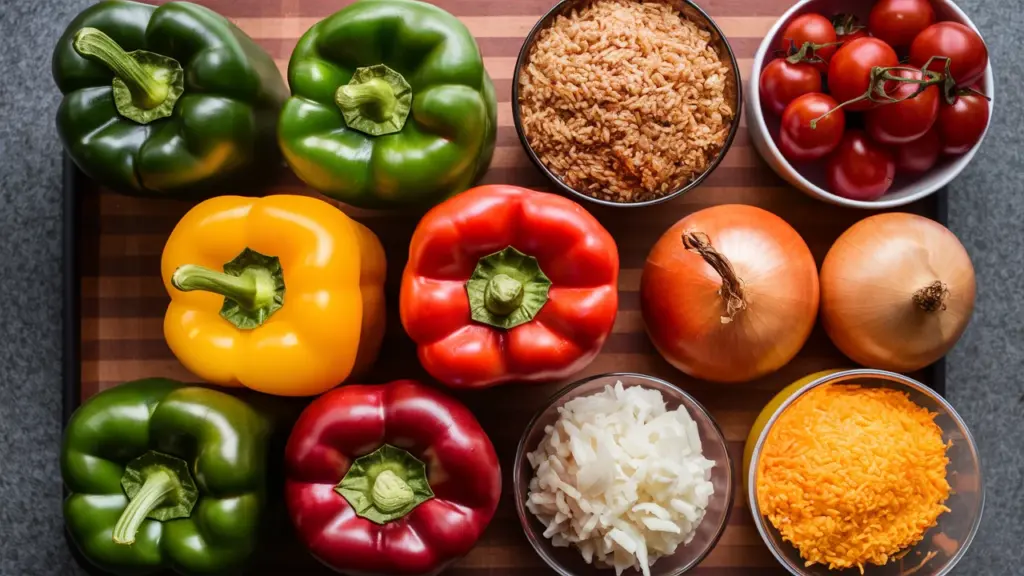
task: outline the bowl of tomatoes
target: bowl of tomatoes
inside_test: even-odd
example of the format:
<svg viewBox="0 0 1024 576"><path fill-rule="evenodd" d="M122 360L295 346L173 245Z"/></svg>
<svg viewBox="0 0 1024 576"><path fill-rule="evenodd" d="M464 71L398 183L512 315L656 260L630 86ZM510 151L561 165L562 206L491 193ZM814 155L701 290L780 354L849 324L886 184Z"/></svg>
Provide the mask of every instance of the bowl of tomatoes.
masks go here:
<svg viewBox="0 0 1024 576"><path fill-rule="evenodd" d="M758 152L780 176L807 194L835 204L868 209L883 209L906 205L936 192L956 177L974 157L990 125L993 108L994 81L985 41L965 13L949 0L800 0L774 24L756 53L746 104L751 137Z"/></svg>

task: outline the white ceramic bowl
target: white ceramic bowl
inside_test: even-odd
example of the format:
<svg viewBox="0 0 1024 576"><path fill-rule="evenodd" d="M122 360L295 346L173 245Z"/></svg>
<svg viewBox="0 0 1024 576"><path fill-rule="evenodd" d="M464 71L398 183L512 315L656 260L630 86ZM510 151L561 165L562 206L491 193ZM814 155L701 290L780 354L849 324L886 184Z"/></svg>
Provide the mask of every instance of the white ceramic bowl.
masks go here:
<svg viewBox="0 0 1024 576"><path fill-rule="evenodd" d="M837 13L853 13L864 25L873 3L860 0L798 0L776 23L764 38L754 58L753 69L747 89L745 102L750 134L756 149L774 171L791 184L809 195L834 204L865 209L885 209L906 205L934 193L952 181L969 164L985 138L963 156L942 158L937 166L923 175L909 176L897 174L896 181L886 194L872 202L847 199L825 190L824 161L802 165L799 171L783 156L775 143L779 130L780 119L772 114L765 114L762 109L758 82L762 69L772 59L785 25L798 15L815 11L829 17ZM949 0L932 0L939 21L955 21L966 25L977 31L976 27L962 10ZM981 84L984 93L992 99L995 91L991 61L985 71ZM989 127L995 107L993 100L990 104Z"/></svg>

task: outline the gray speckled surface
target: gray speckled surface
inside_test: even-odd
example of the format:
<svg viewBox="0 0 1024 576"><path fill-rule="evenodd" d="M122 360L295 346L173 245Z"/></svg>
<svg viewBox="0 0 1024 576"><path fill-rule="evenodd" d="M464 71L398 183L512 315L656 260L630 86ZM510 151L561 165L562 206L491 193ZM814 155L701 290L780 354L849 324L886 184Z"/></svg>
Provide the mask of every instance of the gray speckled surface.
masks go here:
<svg viewBox="0 0 1024 576"><path fill-rule="evenodd" d="M0 576L78 573L64 545L60 515L60 486L57 455L60 431L60 286L60 153L52 119L58 100L48 69L52 42L75 13L92 2L85 0L0 0L0 223L0 339ZM997 121L976 160L951 189L950 224L971 253L977 270L979 289L977 311L970 329L949 359L949 398L972 426L984 459L988 500L983 528L957 574L1003 576L1024 574L1024 319L1024 176L1021 146L1024 136L1024 56L1018 31L1024 28L1021 0L961 0L961 4L985 33L997 72Z"/></svg>
<svg viewBox="0 0 1024 576"><path fill-rule="evenodd" d="M1024 409L1024 220L1024 79L1024 56L1017 31L1024 25L1021 0L965 0L960 3L986 36L996 76L996 121L978 157L950 188L950 228L960 237L974 260L979 286L976 313L968 332L949 358L948 397L970 425L982 452L987 496L985 518L976 541L957 573L971 575L1024 575Z"/></svg>

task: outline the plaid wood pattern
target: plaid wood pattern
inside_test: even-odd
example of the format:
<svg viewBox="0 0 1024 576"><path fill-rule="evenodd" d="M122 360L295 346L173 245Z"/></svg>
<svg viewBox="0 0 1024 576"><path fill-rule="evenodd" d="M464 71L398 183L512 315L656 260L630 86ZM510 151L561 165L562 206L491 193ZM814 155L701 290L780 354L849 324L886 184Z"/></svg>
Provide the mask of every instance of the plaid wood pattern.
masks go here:
<svg viewBox="0 0 1024 576"><path fill-rule="evenodd" d="M759 158L751 145L744 118L734 144L720 167L698 189L657 208L621 210L585 205L614 235L621 254L620 308L614 331L599 357L575 378L612 371L634 371L667 379L690 392L713 413L728 439L738 478L743 442L758 411L783 385L817 370L850 366L818 326L800 356L779 372L747 385L727 386L694 380L673 369L657 355L644 332L638 293L641 270L648 250L668 227L687 214L716 204L737 203L757 205L780 215L802 233L819 263L838 234L867 213L838 208L812 199L787 186ZM160 252L173 226L192 205L171 200L142 200L118 196L86 185L79 192L78 241L81 331L81 395L83 399L120 382L155 375L193 381L197 380L178 363L162 339L162 319L168 300L159 277ZM457 395L473 409L496 445L505 473L505 498L483 540L447 574L463 576L548 574L547 569L523 535L511 501L511 468L516 444L529 418L564 382L529 387L513 386ZM507 183L548 190L548 183L530 163L515 134L511 110L511 84L516 57L526 34L556 0L433 0L463 20L478 39L488 71L495 82L499 103L498 149L484 183ZM268 50L285 73L289 56L299 37L315 22L348 4L352 0L197 0L230 18ZM397 317L398 283L417 216L344 209L379 235L388 254L388 331L380 360L368 382L382 382L397 378L426 378ZM722 540L693 574L699 576L784 575L761 541L751 521L743 487L737 486L731 522ZM757 46L778 16L788 8L790 0L705 0L699 4L714 17L732 43L746 82ZM269 554L261 573L327 573L291 542L279 553ZM291 174L284 171L272 193L314 194ZM934 198L906 209L933 217L938 212Z"/></svg>

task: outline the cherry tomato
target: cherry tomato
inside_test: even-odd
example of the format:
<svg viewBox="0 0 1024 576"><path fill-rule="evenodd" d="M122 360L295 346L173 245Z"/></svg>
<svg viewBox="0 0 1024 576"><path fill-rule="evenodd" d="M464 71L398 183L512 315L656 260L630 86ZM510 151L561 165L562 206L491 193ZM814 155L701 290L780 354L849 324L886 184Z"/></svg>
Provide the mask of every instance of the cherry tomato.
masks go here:
<svg viewBox="0 0 1024 576"><path fill-rule="evenodd" d="M837 42L836 32L831 22L822 15L810 13L798 16L787 25L780 41L780 49L786 54L790 54L792 48L799 50L805 43L822 44L831 44ZM815 55L821 60L813 63L822 73L827 71L829 61L836 50L836 46L826 46L816 51Z"/></svg>
<svg viewBox="0 0 1024 576"><path fill-rule="evenodd" d="M838 41L843 43L844 45L849 43L857 39L862 38L869 37L867 29L862 28L852 32L848 34L839 35L837 34Z"/></svg>
<svg viewBox="0 0 1024 576"><path fill-rule="evenodd" d="M959 95L953 105L944 104L940 107L937 124L939 135L943 145L943 153L953 155L964 154L971 150L981 139L985 132L989 119L989 103L987 99L977 94L969 93ZM978 90L977 85L973 89Z"/></svg>
<svg viewBox="0 0 1024 576"><path fill-rule="evenodd" d="M822 81L820 72L810 64L804 63L793 64L782 58L777 58L769 63L762 72L760 78L760 94L762 105L776 115L781 114L789 103L801 95L822 91Z"/></svg>
<svg viewBox="0 0 1024 576"><path fill-rule="evenodd" d="M939 85L928 86L922 93L914 95L920 87L916 83L891 81L892 87L887 86L887 93L890 97L901 100L900 102L879 105L865 113L866 129L871 138L880 144L897 145L913 141L923 136L935 123L939 109L940 97ZM895 76L915 80L921 80L925 77L920 70L901 69L894 72Z"/></svg>
<svg viewBox="0 0 1024 576"><path fill-rule="evenodd" d="M988 50L983 40L974 30L965 25L954 22L939 22L928 27L915 38L910 48L910 64L916 67L922 67L932 56L950 57L950 71L957 86L968 86L980 80L988 63ZM945 68L945 61L941 59L933 62L928 68L934 71L943 72Z"/></svg>
<svg viewBox="0 0 1024 576"><path fill-rule="evenodd" d="M867 201L879 198L891 187L895 176L895 161L892 153L885 148L871 141L863 131L851 130L846 133L838 147L830 158L826 170L830 192L846 198Z"/></svg>
<svg viewBox="0 0 1024 576"><path fill-rule="evenodd" d="M832 23L837 35L837 41L846 44L860 38L868 36L867 27L860 25L858 18L851 14L840 14L833 17Z"/></svg>
<svg viewBox="0 0 1024 576"><path fill-rule="evenodd" d="M791 161L798 162L810 161L822 158L834 150L841 140L845 129L845 113L841 110L837 110L819 120L813 129L810 122L823 116L839 104L832 97L821 93L811 93L798 97L788 105L782 115L780 131L779 147L784 156Z"/></svg>
<svg viewBox="0 0 1024 576"><path fill-rule="evenodd" d="M942 143L936 125L918 139L902 145L894 147L896 167L900 173L920 174L928 171L937 163L942 151Z"/></svg>
<svg viewBox="0 0 1024 576"><path fill-rule="evenodd" d="M872 9L869 16L869 28L872 35L895 47L903 47L910 46L919 33L936 22L936 16L934 10L929 0L879 0Z"/></svg>
<svg viewBox="0 0 1024 576"><path fill-rule="evenodd" d="M893 67L898 65L898 58L893 48L884 42L875 38L868 37L858 39L841 47L831 59L828 74L829 91L838 102L845 102L864 96L869 88L871 72L874 67ZM849 111L861 111L869 109L874 105L870 100L864 100L848 106Z"/></svg>

